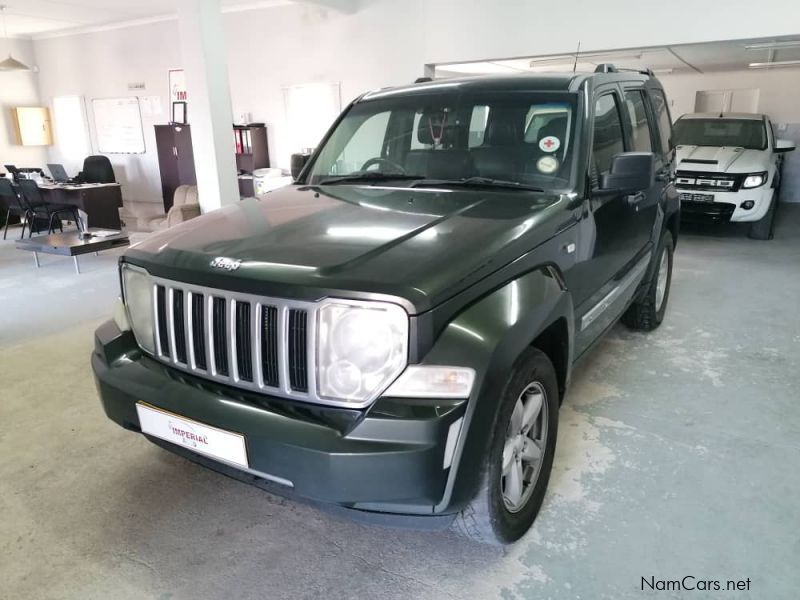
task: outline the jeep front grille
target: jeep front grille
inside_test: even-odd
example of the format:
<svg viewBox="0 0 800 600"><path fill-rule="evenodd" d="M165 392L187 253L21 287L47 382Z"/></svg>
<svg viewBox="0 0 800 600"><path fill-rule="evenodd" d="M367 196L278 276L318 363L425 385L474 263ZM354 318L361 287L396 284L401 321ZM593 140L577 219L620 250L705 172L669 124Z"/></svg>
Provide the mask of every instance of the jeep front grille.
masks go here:
<svg viewBox="0 0 800 600"><path fill-rule="evenodd" d="M280 396L325 403L316 394L314 362L316 304L230 292L156 278L154 284L156 358L171 366L196 375L233 386Z"/></svg>

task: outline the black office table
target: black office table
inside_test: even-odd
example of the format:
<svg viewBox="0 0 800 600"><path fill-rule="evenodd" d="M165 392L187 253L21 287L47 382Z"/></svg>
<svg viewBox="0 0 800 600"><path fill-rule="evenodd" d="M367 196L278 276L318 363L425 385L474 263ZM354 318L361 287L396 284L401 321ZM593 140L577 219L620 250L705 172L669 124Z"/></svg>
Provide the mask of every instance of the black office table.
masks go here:
<svg viewBox="0 0 800 600"><path fill-rule="evenodd" d="M80 275L79 255L106 250L129 245L129 238L127 233L123 232L106 236L94 236L87 239L82 239L77 231L58 233L33 237L16 241L16 248L33 252L36 266L40 267L38 252L66 256L72 256L76 272ZM90 233L99 230L89 228Z"/></svg>
<svg viewBox="0 0 800 600"><path fill-rule="evenodd" d="M119 214L119 208L123 206L120 183L96 184L57 184L41 183L39 187L44 201L48 203L69 204L86 213L89 227L96 227L112 229L122 229Z"/></svg>

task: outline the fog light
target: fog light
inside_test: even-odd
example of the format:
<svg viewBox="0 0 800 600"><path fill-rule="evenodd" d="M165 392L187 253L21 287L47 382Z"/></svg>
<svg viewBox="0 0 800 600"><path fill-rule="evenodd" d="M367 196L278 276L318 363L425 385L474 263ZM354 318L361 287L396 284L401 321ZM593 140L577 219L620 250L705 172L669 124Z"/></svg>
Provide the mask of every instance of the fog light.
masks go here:
<svg viewBox="0 0 800 600"><path fill-rule="evenodd" d="M749 210L753 208L755 203L755 202L751 200L747 200L749 201L746 201L741 204L741 208L745 210Z"/></svg>

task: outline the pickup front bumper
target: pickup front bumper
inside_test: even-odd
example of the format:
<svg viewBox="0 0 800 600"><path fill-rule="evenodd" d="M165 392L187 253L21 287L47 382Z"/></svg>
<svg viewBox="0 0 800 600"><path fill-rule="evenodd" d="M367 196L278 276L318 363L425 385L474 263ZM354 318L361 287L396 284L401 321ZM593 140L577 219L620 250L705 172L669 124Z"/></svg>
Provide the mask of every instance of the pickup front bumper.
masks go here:
<svg viewBox="0 0 800 600"><path fill-rule="evenodd" d="M681 201L681 220L685 222L752 222L757 221L764 217L769 209L774 195L775 190L767 184L757 188L747 189L743 188L737 191L704 191L677 186Z"/></svg>
<svg viewBox="0 0 800 600"><path fill-rule="evenodd" d="M244 470L198 455L178 445L162 440L150 439L169 450L224 473L249 482L261 482L274 491L364 511L408 515L432 515L444 496L449 469L444 467L448 436L459 435L457 422L464 415L467 400L423 400L380 398L370 408L361 411L318 406L236 390L170 369L140 353L130 332L121 332L111 320L96 330L92 365L101 402L108 417L126 429L141 432L136 403L141 401L161 410L245 436L249 468ZM439 515L458 510L439 505Z"/></svg>

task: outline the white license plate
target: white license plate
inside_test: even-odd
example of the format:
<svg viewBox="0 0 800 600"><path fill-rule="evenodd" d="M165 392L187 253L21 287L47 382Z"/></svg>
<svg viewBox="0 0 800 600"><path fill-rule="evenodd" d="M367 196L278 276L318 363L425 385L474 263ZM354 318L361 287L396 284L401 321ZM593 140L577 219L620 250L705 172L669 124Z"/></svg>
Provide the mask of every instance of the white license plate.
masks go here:
<svg viewBox="0 0 800 600"><path fill-rule="evenodd" d="M247 468L248 464L245 440L244 436L201 423L139 402L136 406L142 432L178 445L198 453L242 467Z"/></svg>

